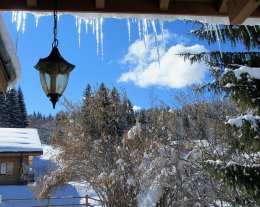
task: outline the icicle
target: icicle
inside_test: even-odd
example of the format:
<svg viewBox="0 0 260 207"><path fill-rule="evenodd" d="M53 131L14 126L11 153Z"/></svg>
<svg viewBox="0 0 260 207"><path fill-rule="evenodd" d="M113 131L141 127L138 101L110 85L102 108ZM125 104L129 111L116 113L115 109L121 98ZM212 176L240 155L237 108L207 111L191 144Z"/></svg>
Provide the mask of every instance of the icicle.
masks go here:
<svg viewBox="0 0 260 207"><path fill-rule="evenodd" d="M216 33L217 41L220 53L222 59L222 53L220 41L218 30L217 25L214 25L215 33Z"/></svg>
<svg viewBox="0 0 260 207"><path fill-rule="evenodd" d="M78 27L78 18L80 18L76 16L75 19L75 25L77 29Z"/></svg>
<svg viewBox="0 0 260 207"><path fill-rule="evenodd" d="M158 35L156 27L155 20L152 20L151 22L153 31L156 36L156 41L158 39Z"/></svg>
<svg viewBox="0 0 260 207"><path fill-rule="evenodd" d="M78 42L80 48L81 42L81 27L82 19L80 18L77 19L77 23L78 37Z"/></svg>
<svg viewBox="0 0 260 207"><path fill-rule="evenodd" d="M130 25L130 20L128 17L127 22L128 34L129 42L130 44L131 34L131 25L130 27L131 23Z"/></svg>
<svg viewBox="0 0 260 207"><path fill-rule="evenodd" d="M95 19L92 19L90 23L90 24L92 27L92 33L94 36L95 32Z"/></svg>
<svg viewBox="0 0 260 207"><path fill-rule="evenodd" d="M244 25L244 27L245 27L250 38L251 41L252 37L247 25Z"/></svg>
<svg viewBox="0 0 260 207"><path fill-rule="evenodd" d="M85 29L87 35L88 33L88 28L89 20L87 19L84 20L85 24Z"/></svg>
<svg viewBox="0 0 260 207"><path fill-rule="evenodd" d="M12 12L12 23L16 22L17 16L17 11L13 11L15 12Z"/></svg>
<svg viewBox="0 0 260 207"><path fill-rule="evenodd" d="M164 32L164 21L163 20L159 20L159 23L162 36L163 37L165 33Z"/></svg>
<svg viewBox="0 0 260 207"><path fill-rule="evenodd" d="M212 39L212 32L211 28L210 28L208 23L204 24L204 25L206 28L207 35L210 35Z"/></svg>
<svg viewBox="0 0 260 207"><path fill-rule="evenodd" d="M16 18L15 22L16 21L17 22L16 27L16 31L19 31L20 29L21 24L21 20L22 12L18 12Z"/></svg>
<svg viewBox="0 0 260 207"><path fill-rule="evenodd" d="M148 35L148 20L145 18L144 17L143 24L144 30L143 31L145 35Z"/></svg>
<svg viewBox="0 0 260 207"><path fill-rule="evenodd" d="M220 25L216 25L217 31L219 36L221 40L221 42L224 42L223 37L221 31L220 33L221 30L219 26Z"/></svg>
<svg viewBox="0 0 260 207"><path fill-rule="evenodd" d="M155 39L156 45L157 55L159 67L160 67L160 60L159 47L157 33L156 25L155 24L155 20L152 20L151 22L152 26Z"/></svg>
<svg viewBox="0 0 260 207"><path fill-rule="evenodd" d="M256 32L257 32L257 29L255 24L254 26L253 26Z"/></svg>
<svg viewBox="0 0 260 207"><path fill-rule="evenodd" d="M101 43L101 47L102 61L104 60L104 56L103 43L103 18L100 18L100 35Z"/></svg>
<svg viewBox="0 0 260 207"><path fill-rule="evenodd" d="M146 48L146 36L148 32L147 31L147 20L144 18L142 21L143 31L142 29L143 33L143 38L145 46Z"/></svg>
<svg viewBox="0 0 260 207"><path fill-rule="evenodd" d="M148 34L148 29L151 25L151 20L149 19L147 19L147 32Z"/></svg>
<svg viewBox="0 0 260 207"><path fill-rule="evenodd" d="M141 21L142 20L138 19L138 29L139 39L141 39L142 38L141 33Z"/></svg>
<svg viewBox="0 0 260 207"><path fill-rule="evenodd" d="M57 22L61 21L60 20L61 13L60 15L58 12L57 17Z"/></svg>
<svg viewBox="0 0 260 207"><path fill-rule="evenodd" d="M95 21L96 33L96 37L97 51L97 56L99 53L99 21L96 17Z"/></svg>
<svg viewBox="0 0 260 207"><path fill-rule="evenodd" d="M213 31L214 29L212 23L210 26L209 24L210 35L211 33L211 38L214 39Z"/></svg>
<svg viewBox="0 0 260 207"><path fill-rule="evenodd" d="M39 15L35 15L35 21L36 29L38 27L39 19Z"/></svg>
<svg viewBox="0 0 260 207"><path fill-rule="evenodd" d="M22 15L22 32L24 35L25 30L26 16L27 16L25 12L23 12Z"/></svg>

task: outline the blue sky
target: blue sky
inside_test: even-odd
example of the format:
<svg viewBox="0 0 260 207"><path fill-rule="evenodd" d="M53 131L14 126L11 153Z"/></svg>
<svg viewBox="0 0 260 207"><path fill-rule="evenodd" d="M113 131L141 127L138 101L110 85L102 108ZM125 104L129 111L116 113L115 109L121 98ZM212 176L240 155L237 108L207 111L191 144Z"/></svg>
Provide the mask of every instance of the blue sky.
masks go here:
<svg viewBox="0 0 260 207"><path fill-rule="evenodd" d="M164 35L157 35L157 41L159 46L156 45L154 33L151 26L145 42L139 39L138 28L137 23L131 23L131 35L129 43L128 27L126 19L104 19L103 26L103 46L104 54L103 61L100 48L97 56L97 46L96 37L89 28L87 35L83 24L81 28L80 47L79 46L77 29L75 23L75 18L70 15L62 15L59 20L58 25L59 50L63 57L68 61L77 66L71 73L69 82L64 94L67 99L74 102L81 100L84 89L88 83L93 87L103 82L109 87L123 88L134 105L146 108L151 107L151 95L165 102L170 106L173 102L171 94L182 88L188 83L200 82L208 78L208 72L204 64L189 66L189 63L185 63L172 54L190 50L194 52L204 51L208 48L207 43L192 39L187 33L192 27L180 21L168 22L164 22ZM34 65L38 62L39 58L43 58L49 55L53 38L53 16L48 16L39 19L38 27L35 24L35 19L33 15L28 14L26 19L25 32L20 31L17 33L16 28L16 24L12 22L12 17L11 13L5 13L4 18L15 44L16 38L18 34L18 44L17 51L20 61L22 69L22 77L18 84L23 90L28 113L30 114L34 111L38 111L44 114L54 114L63 108L58 102L55 110L52 109L51 103L44 93L41 87L38 72L34 69ZM157 50L159 50L160 58L160 68L158 62ZM223 51L230 49L229 46L222 46ZM218 49L218 45L213 45L210 50ZM159 34L160 32L159 24L155 25Z"/></svg>

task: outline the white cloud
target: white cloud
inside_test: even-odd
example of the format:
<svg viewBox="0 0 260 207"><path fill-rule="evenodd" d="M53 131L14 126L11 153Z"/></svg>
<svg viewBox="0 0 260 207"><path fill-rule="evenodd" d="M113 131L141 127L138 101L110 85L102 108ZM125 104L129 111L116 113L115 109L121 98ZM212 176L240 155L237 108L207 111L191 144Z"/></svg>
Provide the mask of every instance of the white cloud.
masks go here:
<svg viewBox="0 0 260 207"><path fill-rule="evenodd" d="M142 107L134 105L133 108L134 111L139 111L143 108Z"/></svg>
<svg viewBox="0 0 260 207"><path fill-rule="evenodd" d="M198 83L202 82L204 78L205 74L207 68L205 64L201 63L197 63L191 64L189 60L184 61L183 57L178 56L176 54L188 52L193 53L197 53L201 52L206 51L205 46L196 44L192 46L187 47L181 44L174 45L167 49L166 46L167 41L172 37L177 39L176 34L171 35L168 33L162 37L158 38L158 47L152 35L146 36L146 43L142 40L138 40L129 46L128 52L123 58L121 63L129 66L129 71L121 75L118 81L123 82L127 82L132 81L137 85L141 87L156 86L160 86L174 88L180 88L191 84ZM158 52L160 59L160 67L158 60ZM184 39L180 37L177 41L181 41Z"/></svg>

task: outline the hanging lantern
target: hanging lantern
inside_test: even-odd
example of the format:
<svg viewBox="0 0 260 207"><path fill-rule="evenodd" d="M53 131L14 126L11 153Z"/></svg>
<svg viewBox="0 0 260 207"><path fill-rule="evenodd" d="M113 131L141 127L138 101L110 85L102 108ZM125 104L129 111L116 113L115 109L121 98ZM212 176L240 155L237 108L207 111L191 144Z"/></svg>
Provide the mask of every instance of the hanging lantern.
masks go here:
<svg viewBox="0 0 260 207"><path fill-rule="evenodd" d="M40 75L40 79L42 87L46 94L50 99L53 105L54 110L55 109L55 105L59 98L63 93L68 83L69 76L70 72L74 69L75 65L71 64L64 59L59 52L58 47L58 41L56 37L57 35L57 12L56 7L55 5L54 14L54 27L53 31L54 35L54 39L52 45L52 50L49 56L45 58L41 58L35 66L35 68L39 71Z"/></svg>

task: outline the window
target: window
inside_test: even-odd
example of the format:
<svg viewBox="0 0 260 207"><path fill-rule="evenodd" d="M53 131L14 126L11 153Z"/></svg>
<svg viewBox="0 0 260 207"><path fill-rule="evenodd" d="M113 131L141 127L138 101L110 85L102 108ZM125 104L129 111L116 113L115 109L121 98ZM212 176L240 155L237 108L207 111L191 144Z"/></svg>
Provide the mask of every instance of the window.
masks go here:
<svg viewBox="0 0 260 207"><path fill-rule="evenodd" d="M0 163L0 174L7 174L7 163Z"/></svg>
<svg viewBox="0 0 260 207"><path fill-rule="evenodd" d="M14 163L12 162L2 162L4 163L0 163L0 175L13 175Z"/></svg>
<svg viewBox="0 0 260 207"><path fill-rule="evenodd" d="M7 175L13 175L13 169L14 167L13 164L14 166L13 162L7 162Z"/></svg>

